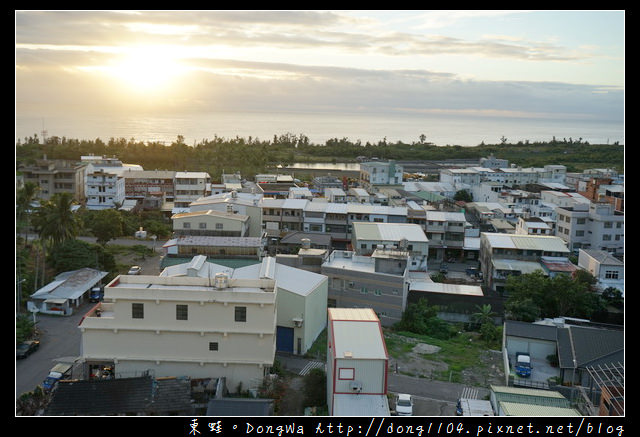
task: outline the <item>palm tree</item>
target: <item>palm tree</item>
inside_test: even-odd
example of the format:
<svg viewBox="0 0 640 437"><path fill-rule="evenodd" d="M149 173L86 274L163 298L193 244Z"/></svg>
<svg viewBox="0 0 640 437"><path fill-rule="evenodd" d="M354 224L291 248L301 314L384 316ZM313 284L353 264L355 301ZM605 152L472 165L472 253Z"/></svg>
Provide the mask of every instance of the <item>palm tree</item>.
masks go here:
<svg viewBox="0 0 640 437"><path fill-rule="evenodd" d="M75 238L79 229L79 225L72 210L73 200L71 193L57 193L48 201L42 204L37 210L33 220L34 226L39 235L41 240L45 241L52 246L60 243L68 239Z"/></svg>
<svg viewBox="0 0 640 437"><path fill-rule="evenodd" d="M493 323L493 318L497 315L492 310L491 304L485 304L481 306L475 305L479 312L472 314L471 318L476 323L481 326L487 323Z"/></svg>
<svg viewBox="0 0 640 437"><path fill-rule="evenodd" d="M44 285L44 279L46 252L54 246L61 243L65 240L75 238L79 229L79 225L75 216L72 210L73 200L71 193L56 193L49 201L45 202L38 207L32 219L32 222L36 231L39 235L42 252L42 275L41 280Z"/></svg>
<svg viewBox="0 0 640 437"><path fill-rule="evenodd" d="M26 233L28 229L30 214L30 210L32 206L32 202L37 198L37 194L40 188L37 184L29 181L25 183L23 187L18 192L16 199L17 206L16 215L16 220L18 227L24 227Z"/></svg>

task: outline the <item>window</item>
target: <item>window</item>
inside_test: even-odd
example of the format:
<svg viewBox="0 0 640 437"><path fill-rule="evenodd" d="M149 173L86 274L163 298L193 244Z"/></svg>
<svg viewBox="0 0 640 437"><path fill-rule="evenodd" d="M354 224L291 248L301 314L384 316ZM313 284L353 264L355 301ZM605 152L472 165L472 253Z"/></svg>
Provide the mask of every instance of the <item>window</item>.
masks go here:
<svg viewBox="0 0 640 437"><path fill-rule="evenodd" d="M235 307L235 321L238 322L246 322L246 307Z"/></svg>
<svg viewBox="0 0 640 437"><path fill-rule="evenodd" d="M341 380L354 380L355 378L355 369L353 368L339 368L338 371L338 379Z"/></svg>
<svg viewBox="0 0 640 437"><path fill-rule="evenodd" d="M221 223L216 223L215 226L216 230L222 230L223 228L223 224Z"/></svg>
<svg viewBox="0 0 640 437"><path fill-rule="evenodd" d="M190 229L191 227L191 223L187 222L184 222L183 224L183 228L186 229Z"/></svg>
<svg viewBox="0 0 640 437"><path fill-rule="evenodd" d="M200 222L199 225L199 229L205 229L207 228L206 223L207 222Z"/></svg>
<svg viewBox="0 0 640 437"><path fill-rule="evenodd" d="M176 320L188 320L188 305L185 305L180 304L176 305Z"/></svg>
<svg viewBox="0 0 640 437"><path fill-rule="evenodd" d="M144 304L140 303L132 303L132 318L137 319L143 319L144 317Z"/></svg>
<svg viewBox="0 0 640 437"><path fill-rule="evenodd" d="M619 278L618 271L605 270L605 278L608 279L617 279Z"/></svg>
<svg viewBox="0 0 640 437"><path fill-rule="evenodd" d="M209 342L209 351L218 351L218 342Z"/></svg>

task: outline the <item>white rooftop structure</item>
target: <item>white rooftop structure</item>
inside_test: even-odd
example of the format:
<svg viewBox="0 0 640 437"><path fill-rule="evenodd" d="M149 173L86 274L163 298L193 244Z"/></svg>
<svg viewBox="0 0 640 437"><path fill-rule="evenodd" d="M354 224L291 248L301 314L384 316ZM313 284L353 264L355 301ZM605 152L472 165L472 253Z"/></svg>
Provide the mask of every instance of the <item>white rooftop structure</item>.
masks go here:
<svg viewBox="0 0 640 437"><path fill-rule="evenodd" d="M402 223L387 223L365 222L353 222L353 231L358 239L394 242L397 242L403 239L414 242L429 242L421 226L416 224Z"/></svg>
<svg viewBox="0 0 640 437"><path fill-rule="evenodd" d="M563 252L568 254L569 250L563 240L558 237L552 236L535 236L499 233L483 233L482 237L486 239L492 248L513 249L521 249L538 250L550 252Z"/></svg>

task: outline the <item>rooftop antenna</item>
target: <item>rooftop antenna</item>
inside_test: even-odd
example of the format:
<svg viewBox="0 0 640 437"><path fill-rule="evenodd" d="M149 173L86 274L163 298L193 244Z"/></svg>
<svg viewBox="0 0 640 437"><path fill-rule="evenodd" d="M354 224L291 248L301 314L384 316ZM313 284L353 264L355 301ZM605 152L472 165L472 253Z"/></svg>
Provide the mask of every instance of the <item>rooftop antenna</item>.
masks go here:
<svg viewBox="0 0 640 437"><path fill-rule="evenodd" d="M43 140L43 144L46 144L46 140L48 132L47 131L44 126L44 117L42 120L42 129L41 133Z"/></svg>

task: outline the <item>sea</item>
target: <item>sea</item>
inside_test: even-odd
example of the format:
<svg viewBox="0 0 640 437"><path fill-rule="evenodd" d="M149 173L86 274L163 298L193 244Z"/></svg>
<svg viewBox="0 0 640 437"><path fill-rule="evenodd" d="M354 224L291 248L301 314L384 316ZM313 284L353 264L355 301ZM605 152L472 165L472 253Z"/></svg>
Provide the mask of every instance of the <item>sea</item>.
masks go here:
<svg viewBox="0 0 640 437"><path fill-rule="evenodd" d="M314 144L324 144L331 139L346 139L355 142L376 144L381 141L410 143L419 142L422 135L426 141L439 146L454 145L467 147L482 144L499 144L503 138L509 143L558 140L586 141L592 144L624 144L624 123L604 120L556 119L500 117L443 116L407 114L301 113L269 112L213 112L187 115L165 116L153 115L115 116L85 114L73 116L58 114L44 116L16 114L16 142L37 134L40 139L44 136L83 140L101 140L107 143L110 138L140 141L144 143L159 142L169 145L181 135L187 145L194 145L216 137L228 139L239 138L268 141L277 136L289 134L304 135Z"/></svg>

